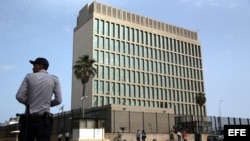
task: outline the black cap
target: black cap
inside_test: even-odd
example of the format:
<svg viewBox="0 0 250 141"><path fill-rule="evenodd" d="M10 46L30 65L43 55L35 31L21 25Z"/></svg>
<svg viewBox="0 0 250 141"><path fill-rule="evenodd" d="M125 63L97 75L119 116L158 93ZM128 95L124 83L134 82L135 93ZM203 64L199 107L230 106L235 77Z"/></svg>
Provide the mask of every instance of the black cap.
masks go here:
<svg viewBox="0 0 250 141"><path fill-rule="evenodd" d="M46 70L49 66L49 63L47 59L45 58L43 58L39 57L38 59L37 57L35 61L30 60L29 62L34 65L35 64L42 64L45 68Z"/></svg>

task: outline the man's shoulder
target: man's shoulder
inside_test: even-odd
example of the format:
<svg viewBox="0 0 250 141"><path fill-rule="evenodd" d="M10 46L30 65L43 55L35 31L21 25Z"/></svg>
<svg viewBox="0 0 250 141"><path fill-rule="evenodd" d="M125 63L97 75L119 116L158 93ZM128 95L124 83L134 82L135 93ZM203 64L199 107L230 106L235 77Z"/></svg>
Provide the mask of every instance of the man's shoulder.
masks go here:
<svg viewBox="0 0 250 141"><path fill-rule="evenodd" d="M35 74L34 73L27 73L26 76L30 76Z"/></svg>
<svg viewBox="0 0 250 141"><path fill-rule="evenodd" d="M57 79L58 79L58 76L51 74L51 76Z"/></svg>

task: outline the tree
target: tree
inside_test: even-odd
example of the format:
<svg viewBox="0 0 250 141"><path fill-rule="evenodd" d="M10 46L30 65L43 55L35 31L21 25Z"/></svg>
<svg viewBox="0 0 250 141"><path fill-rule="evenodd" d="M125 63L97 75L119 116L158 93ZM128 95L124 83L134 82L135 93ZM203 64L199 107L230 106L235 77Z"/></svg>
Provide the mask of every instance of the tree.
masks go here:
<svg viewBox="0 0 250 141"><path fill-rule="evenodd" d="M196 99L196 105L197 103L200 107L200 112L202 116L202 107L206 102L206 98L204 93L201 92L197 94Z"/></svg>
<svg viewBox="0 0 250 141"><path fill-rule="evenodd" d="M77 79L81 80L82 86L83 86L82 93L82 98L81 96L82 103L84 102L82 101L86 98L85 95L85 90L86 84L89 80L91 76L93 78L97 72L97 69L93 67L93 66L96 61L94 59L90 59L89 55L82 55L84 56L80 56L78 60L76 60L74 65L73 67L74 73ZM84 115L84 107L81 108L83 108L83 117ZM82 104L82 106L85 105L83 104Z"/></svg>
<svg viewBox="0 0 250 141"><path fill-rule="evenodd" d="M124 133L124 129L125 131L126 127L122 126L119 128L123 131L121 132Z"/></svg>
<svg viewBox="0 0 250 141"><path fill-rule="evenodd" d="M200 113L202 117L202 107L206 102L206 100L205 93L200 92L200 93L197 94L196 99L196 105L197 103L200 107ZM198 122L199 124L199 121ZM199 128L199 125L198 126ZM201 129L202 129L202 128L201 127Z"/></svg>

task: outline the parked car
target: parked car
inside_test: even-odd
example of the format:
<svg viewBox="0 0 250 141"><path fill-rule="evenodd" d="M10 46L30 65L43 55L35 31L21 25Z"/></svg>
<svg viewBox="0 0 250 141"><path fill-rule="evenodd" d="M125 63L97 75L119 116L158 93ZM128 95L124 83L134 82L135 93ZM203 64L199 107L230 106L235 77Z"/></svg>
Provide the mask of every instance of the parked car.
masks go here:
<svg viewBox="0 0 250 141"><path fill-rule="evenodd" d="M208 136L207 137L207 141L224 141L224 135L210 135Z"/></svg>

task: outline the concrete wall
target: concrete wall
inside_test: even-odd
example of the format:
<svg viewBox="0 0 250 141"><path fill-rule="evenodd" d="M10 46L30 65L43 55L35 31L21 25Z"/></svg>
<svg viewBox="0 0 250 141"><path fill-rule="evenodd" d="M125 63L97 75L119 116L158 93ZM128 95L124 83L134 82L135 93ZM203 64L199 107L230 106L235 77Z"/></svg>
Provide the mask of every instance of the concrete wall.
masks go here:
<svg viewBox="0 0 250 141"><path fill-rule="evenodd" d="M156 141L169 141L169 134L155 134L147 133L147 136L146 141L154 141L152 140L156 139ZM132 134L134 133L123 133L122 136L122 141L126 140L127 141L135 141L136 139L136 133ZM105 133L105 139L110 139L110 141L117 141L117 133ZM17 141L15 137L11 137L13 138L0 138L0 141ZM188 141L195 141L194 134L189 134L188 137ZM202 141L207 141L207 136L211 134L202 134ZM57 135L55 134L54 133L51 137L51 141L57 141ZM174 141L177 141L177 135L175 135L175 137ZM71 133L71 137L72 139L72 135ZM64 137L63 140L64 141L65 141Z"/></svg>

